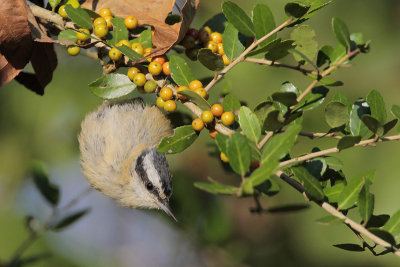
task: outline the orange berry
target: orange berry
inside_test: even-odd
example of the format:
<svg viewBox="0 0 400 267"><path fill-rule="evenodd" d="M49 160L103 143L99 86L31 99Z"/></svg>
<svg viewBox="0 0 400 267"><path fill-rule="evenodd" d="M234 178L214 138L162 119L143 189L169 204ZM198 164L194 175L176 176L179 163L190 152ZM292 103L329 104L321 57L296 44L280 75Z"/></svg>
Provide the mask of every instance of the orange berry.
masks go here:
<svg viewBox="0 0 400 267"><path fill-rule="evenodd" d="M216 139L215 138L218 133L218 131L214 130L210 130L209 135L212 139Z"/></svg>
<svg viewBox="0 0 400 267"><path fill-rule="evenodd" d="M212 122L214 119L214 117L211 111L207 110L205 111L203 111L201 118L204 122L208 124Z"/></svg>
<svg viewBox="0 0 400 267"><path fill-rule="evenodd" d="M98 14L102 17L104 17L104 18L108 16L112 16L112 13L110 9L108 8L102 8L99 12Z"/></svg>
<svg viewBox="0 0 400 267"><path fill-rule="evenodd" d="M157 57L153 57L152 60L154 62L159 62L162 66L165 62L165 58L162 56L155 56Z"/></svg>
<svg viewBox="0 0 400 267"><path fill-rule="evenodd" d="M198 94L203 98L206 99L208 99L208 95L207 90L206 92L204 88L198 88L193 91Z"/></svg>
<svg viewBox="0 0 400 267"><path fill-rule="evenodd" d="M144 55L144 49L141 43L133 43L131 47L132 47L132 51L133 50L137 53L141 55Z"/></svg>
<svg viewBox="0 0 400 267"><path fill-rule="evenodd" d="M127 77L128 75L129 79L133 81L134 77L137 73L140 73L140 70L139 69L135 67L131 67L131 69L130 67L127 73Z"/></svg>
<svg viewBox="0 0 400 267"><path fill-rule="evenodd" d="M167 87L163 87L160 91L160 97L165 101L172 99L173 95L173 92L171 88Z"/></svg>
<svg viewBox="0 0 400 267"><path fill-rule="evenodd" d="M171 100L167 100L166 102L165 100L164 109L165 111L169 112L173 112L177 109L177 105L175 101Z"/></svg>
<svg viewBox="0 0 400 267"><path fill-rule="evenodd" d="M192 125L193 129L197 131L201 131L204 127L204 122L199 118L197 118L192 121Z"/></svg>
<svg viewBox="0 0 400 267"><path fill-rule="evenodd" d="M162 65L158 62L154 61L150 63L148 67L148 71L153 75L159 75L162 71Z"/></svg>
<svg viewBox="0 0 400 267"><path fill-rule="evenodd" d="M107 27L110 29L114 28L113 27L112 21L113 17L111 16L108 16L104 17L104 18L106 22Z"/></svg>
<svg viewBox="0 0 400 267"><path fill-rule="evenodd" d="M230 61L224 53L222 56L222 58L225 66L226 66L230 64Z"/></svg>
<svg viewBox="0 0 400 267"><path fill-rule="evenodd" d="M222 55L226 54L224 53L223 44L221 43L217 43L218 50L217 48L217 50L218 54Z"/></svg>
<svg viewBox="0 0 400 267"><path fill-rule="evenodd" d="M222 152L220 154L220 158L224 163L228 163L229 161L228 157Z"/></svg>
<svg viewBox="0 0 400 267"><path fill-rule="evenodd" d="M218 49L217 43L213 42L214 41L210 41L206 44L205 48L209 49L214 53L216 53Z"/></svg>
<svg viewBox="0 0 400 267"><path fill-rule="evenodd" d="M163 73L167 76L171 75L170 74L169 62L165 62L162 67L163 67Z"/></svg>
<svg viewBox="0 0 400 267"><path fill-rule="evenodd" d="M119 41L116 45L118 47L125 45L126 46L131 47L131 45L129 41L127 40L123 40Z"/></svg>
<svg viewBox="0 0 400 267"><path fill-rule="evenodd" d="M161 97L158 97L156 101L156 105L160 108L164 108L165 102Z"/></svg>
<svg viewBox="0 0 400 267"><path fill-rule="evenodd" d="M235 117L233 113L231 112L224 112L221 117L221 120L223 124L228 126L233 124L234 123L234 119Z"/></svg>
<svg viewBox="0 0 400 267"><path fill-rule="evenodd" d="M203 86L202 82L198 80L194 80L190 82L189 87L192 90L194 90L198 88L202 88Z"/></svg>
<svg viewBox="0 0 400 267"><path fill-rule="evenodd" d="M109 52L109 56L111 60L116 61L120 60L122 57L122 53L116 48L111 48Z"/></svg>
<svg viewBox="0 0 400 267"><path fill-rule="evenodd" d="M214 32L210 34L210 40L218 44L218 43L222 43L223 38L221 34L217 32Z"/></svg>
<svg viewBox="0 0 400 267"><path fill-rule="evenodd" d="M178 92L184 90L188 90L190 89L186 86L179 86L177 89ZM180 94L177 94L178 98L182 100L186 100L187 98L184 96Z"/></svg>
<svg viewBox="0 0 400 267"><path fill-rule="evenodd" d="M99 25L107 25L106 21L103 17L99 17L95 19L93 23L94 28L95 27Z"/></svg>
<svg viewBox="0 0 400 267"><path fill-rule="evenodd" d="M214 104L213 106L212 104L211 110L212 114L217 117L220 117L224 112L223 106L220 104Z"/></svg>
<svg viewBox="0 0 400 267"><path fill-rule="evenodd" d="M129 29L133 29L137 27L138 22L136 18L133 16L129 16L125 18L124 21L125 26Z"/></svg>

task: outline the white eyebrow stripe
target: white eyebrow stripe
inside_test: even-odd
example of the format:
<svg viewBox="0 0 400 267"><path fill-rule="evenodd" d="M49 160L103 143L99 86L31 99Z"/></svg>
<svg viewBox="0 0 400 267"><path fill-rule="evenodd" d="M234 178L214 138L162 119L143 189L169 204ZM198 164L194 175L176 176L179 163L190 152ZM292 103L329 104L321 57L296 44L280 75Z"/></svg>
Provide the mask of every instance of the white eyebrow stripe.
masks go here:
<svg viewBox="0 0 400 267"><path fill-rule="evenodd" d="M158 190L159 195L161 198L165 198L164 191L163 193L162 186L160 180L161 179L156 169L149 153L145 157L143 163L144 168L147 174L148 179L149 179Z"/></svg>

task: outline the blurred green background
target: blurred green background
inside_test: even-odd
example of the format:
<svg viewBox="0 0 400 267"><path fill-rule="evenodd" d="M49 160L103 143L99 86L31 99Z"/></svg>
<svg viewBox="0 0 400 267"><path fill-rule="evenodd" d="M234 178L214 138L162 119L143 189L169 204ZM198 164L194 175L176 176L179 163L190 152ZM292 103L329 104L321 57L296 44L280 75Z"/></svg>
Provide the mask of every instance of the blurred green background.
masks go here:
<svg viewBox="0 0 400 267"><path fill-rule="evenodd" d="M252 199L239 199L206 194L193 187L193 182L203 180L208 176L226 183L238 184L239 178L224 171L218 159L207 155L214 150L207 133L203 132L199 140L185 152L168 157L174 177L174 193L171 202L180 223L175 223L164 215L156 212L131 210L118 207L111 201L96 192L81 203L92 208L92 212L64 233L51 234L37 241L27 255L43 251L51 251L53 257L34 266L285 266L398 266L398 258L392 255L376 257L367 252L346 252L331 246L338 243L358 243L357 238L344 225L322 226L314 221L328 214L313 204L309 210L294 213L254 215L248 211L254 204ZM86 188L87 182L79 171L77 134L83 117L102 102L88 91L87 84L99 77L101 69L97 62L84 56L68 57L65 48L58 47L59 63L53 79L44 96L36 95L13 81L0 89L0 260L6 260L27 235L24 225L24 215L31 214L45 219L49 211L29 180L28 170L31 159L40 159L49 164L52 182L62 185L64 203ZM357 56L350 68L342 68L331 77L344 82L344 86L334 88L330 91L341 91L353 102L359 97L365 97L370 90L377 89L383 95L388 111L392 104L400 104L400 1L394 0L335 0L306 23L315 29L319 46L326 44L337 45L331 29L331 19L334 15L345 21L351 32L362 32L367 40L372 40L371 53ZM351 149L337 155L345 164L344 171L350 178L366 170L376 169L376 179L371 191L376 195L375 214L392 214L400 208L400 165L400 143L384 143L374 147ZM288 70L242 63L231 71L224 79L230 81L233 93L253 108L262 99L279 89L281 82L290 81L302 90L311 82L300 73ZM284 204L304 203L304 197L280 181L281 194L261 201L265 207ZM192 26L198 29L210 17L220 12L221 0L201 2ZM305 115L304 131L326 132L329 126L323 121L323 105ZM283 20L285 0L264 1L236 1L249 15L255 3L263 2L272 9L277 25ZM301 154L310 151L312 147L328 148L336 144L330 140L311 141L299 136L296 153ZM202 78L212 75L197 63L193 63L195 77ZM211 92L210 101L215 102L225 81L221 81ZM287 37L291 30L280 33ZM284 62L293 62L289 55ZM145 98L151 103L155 98Z"/></svg>

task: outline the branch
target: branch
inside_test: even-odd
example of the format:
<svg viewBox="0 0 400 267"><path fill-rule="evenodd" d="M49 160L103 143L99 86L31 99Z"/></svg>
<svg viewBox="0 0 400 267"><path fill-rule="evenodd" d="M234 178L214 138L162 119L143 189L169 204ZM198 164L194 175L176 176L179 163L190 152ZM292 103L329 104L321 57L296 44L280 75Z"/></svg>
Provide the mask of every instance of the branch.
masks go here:
<svg viewBox="0 0 400 267"><path fill-rule="evenodd" d="M317 157L329 154L341 152L340 151L337 147L333 147L335 148L331 148L316 152L312 153L299 157L284 161L280 163L279 167L281 168L289 164L297 162L302 162ZM375 138L362 141L354 145L354 147L359 146L365 146L370 144L374 144L374 143L387 141L400 140L400 135L393 135L395 136L384 137L377 139Z"/></svg>
<svg viewBox="0 0 400 267"><path fill-rule="evenodd" d="M336 139L342 139L342 136L339 136L334 133L317 133L301 131L299 134L301 136L303 136L308 137L312 139L316 138L329 137Z"/></svg>
<svg viewBox="0 0 400 267"><path fill-rule="evenodd" d="M267 134L260 142L257 146L257 147L260 151L262 148L274 134L274 131L271 131L267 133Z"/></svg>
<svg viewBox="0 0 400 267"><path fill-rule="evenodd" d="M320 202L313 200L310 197L311 201L312 201L320 206L332 215L343 220L345 224L347 224L350 228L359 233L364 235L377 244L381 246L394 253L396 256L400 257L400 251L394 246L382 239L367 230L366 228L347 217L342 213L337 210L333 206L326 202ZM307 193L303 186L298 182L281 171L277 171L276 175L286 182L299 192L307 195Z"/></svg>
<svg viewBox="0 0 400 267"><path fill-rule="evenodd" d="M211 88L213 86L230 70L236 65L241 62L244 61L246 55L259 45L262 42L271 36L280 31L290 24L294 18L290 18L282 24L273 30L269 33L258 40L255 40L244 52L218 74L204 89L208 92Z"/></svg>
<svg viewBox="0 0 400 267"><path fill-rule="evenodd" d="M248 58L247 58L243 60L246 62L248 62L262 65L266 65L276 67L280 67L287 68L299 71L305 74L311 73L312 74L317 75L317 71L302 68L301 65L297 65L297 66L286 64L274 61L271 61L266 59Z"/></svg>

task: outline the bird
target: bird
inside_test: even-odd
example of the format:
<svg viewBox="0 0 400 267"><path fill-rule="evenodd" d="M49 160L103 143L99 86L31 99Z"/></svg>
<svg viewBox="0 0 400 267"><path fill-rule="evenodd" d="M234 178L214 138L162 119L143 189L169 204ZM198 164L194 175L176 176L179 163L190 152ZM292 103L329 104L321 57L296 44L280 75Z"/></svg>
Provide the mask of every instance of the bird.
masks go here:
<svg viewBox="0 0 400 267"><path fill-rule="evenodd" d="M80 163L84 174L92 187L113 199L123 206L136 209L160 209L177 221L169 205L169 199L172 193L172 177L165 154L157 152L157 146L164 137L170 137L173 133L171 123L157 107L145 105L142 99L137 98L129 101L110 103L106 100L94 111L86 115L81 124L81 131L78 136L80 151Z"/></svg>

